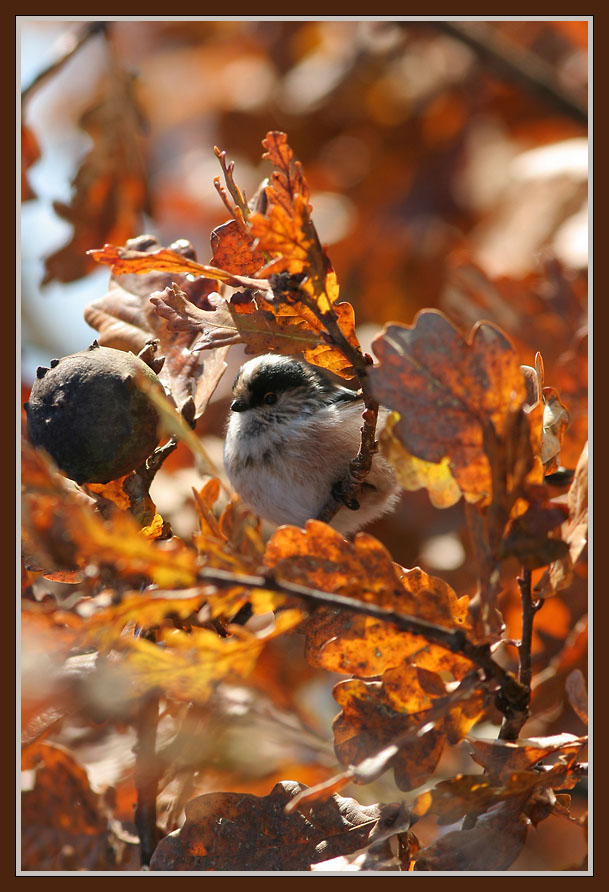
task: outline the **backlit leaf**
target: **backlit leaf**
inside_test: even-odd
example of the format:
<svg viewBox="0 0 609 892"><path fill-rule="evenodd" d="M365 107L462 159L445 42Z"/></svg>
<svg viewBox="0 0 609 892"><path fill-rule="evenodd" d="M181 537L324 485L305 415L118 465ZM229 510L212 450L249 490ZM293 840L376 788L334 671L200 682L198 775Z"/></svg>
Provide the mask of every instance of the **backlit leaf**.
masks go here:
<svg viewBox="0 0 609 892"><path fill-rule="evenodd" d="M222 638L213 630L193 627L189 633L176 629L163 628L160 632L160 645L141 637L123 637L116 642L122 653L120 670L126 682L137 696L159 687L176 700L206 702L219 682L245 677L250 674L267 640L282 634L300 623L302 616L298 610L286 610L279 613L271 626L253 634L237 626L231 627L235 634Z"/></svg>
<svg viewBox="0 0 609 892"><path fill-rule="evenodd" d="M211 234L211 244L213 252L212 265L227 272L239 275L253 276L265 264L266 258L262 253L253 249L254 240L245 226L237 220L231 220L214 229Z"/></svg>
<svg viewBox="0 0 609 892"><path fill-rule="evenodd" d="M287 526L280 527L266 546L265 564L275 569L278 578L365 601L450 628L469 629L468 597L458 598L447 583L416 568L408 571L393 563L384 546L370 535L359 533L351 544L329 526L317 521L308 521L305 530ZM455 678L462 678L471 667L470 661L438 645L427 642L423 636L398 631L388 623L346 611L319 607L306 623L306 656L311 663L330 670L365 677L380 675L389 667L401 665L405 659L412 659L423 668L438 671L450 671Z"/></svg>

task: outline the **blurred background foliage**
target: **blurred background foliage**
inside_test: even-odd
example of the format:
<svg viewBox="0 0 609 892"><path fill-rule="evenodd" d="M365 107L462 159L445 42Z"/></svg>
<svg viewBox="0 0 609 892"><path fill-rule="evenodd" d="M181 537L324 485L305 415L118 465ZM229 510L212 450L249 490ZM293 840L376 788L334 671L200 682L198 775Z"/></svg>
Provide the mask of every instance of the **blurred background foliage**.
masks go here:
<svg viewBox="0 0 609 892"><path fill-rule="evenodd" d="M210 231L227 218L212 181L221 172L212 147L217 144L235 163L235 180L250 198L270 168L261 159L261 140L270 129L285 131L312 189L313 219L337 272L342 298L353 303L364 349L386 321L411 323L419 308L439 307L466 332L480 318L498 323L514 342L523 363L533 365L536 350L543 354L546 384L557 387L571 415L561 463L573 469L587 437L587 185L588 21L363 21L242 21L76 21L22 17L22 290L23 400L27 395L38 363L85 348L95 336L82 319L83 308L106 291L109 272L92 264L85 251L151 231L163 245L186 237L203 263L211 259ZM438 512L423 491L405 495L396 513L370 527L399 563L440 575L460 594L470 593L474 578L463 531L462 506ZM580 569L571 588L548 602L537 618L534 657L541 668L554 659L557 670L545 676L536 693L546 710L527 733L581 732L581 724L563 697L565 639L586 613L588 585ZM337 705L329 698L327 674L311 670L289 636L268 646L253 679L282 708L301 692L300 711L326 733ZM244 735L265 739L266 774L236 731L216 730L217 753L207 733L206 758L219 778L195 792L223 788L265 792L285 774L285 736L277 749L255 715ZM199 484L188 451L181 446L158 476L152 496L179 536L196 525L190 486ZM580 857L578 845L557 818L545 821L512 869L535 869L548 863L550 846L565 863L564 834L574 862ZM229 352L229 368L197 430L219 465L230 384L243 355L236 347ZM510 635L518 638L520 610L515 567L507 574L502 606ZM579 637L569 653L569 669L587 666ZM290 753L298 764L306 744L292 735ZM81 759L98 744L81 729ZM329 770L326 750L318 772L298 780L312 782ZM245 714L237 699L228 702L227 715ZM379 791L359 789L353 795L372 802ZM314 697L316 678L326 693ZM199 719L218 727L219 716Z"/></svg>

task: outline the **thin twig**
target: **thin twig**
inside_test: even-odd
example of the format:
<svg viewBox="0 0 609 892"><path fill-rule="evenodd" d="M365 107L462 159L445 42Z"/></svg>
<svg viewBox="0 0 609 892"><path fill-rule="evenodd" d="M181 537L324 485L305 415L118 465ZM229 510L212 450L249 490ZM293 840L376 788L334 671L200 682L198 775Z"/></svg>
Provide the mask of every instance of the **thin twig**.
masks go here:
<svg viewBox="0 0 609 892"><path fill-rule="evenodd" d="M531 570L523 568L522 574L517 581L521 592L522 614L522 627L521 640L518 647L519 657L519 681L523 689L527 691L527 695L520 708L507 714L499 735L499 739L506 740L516 740L523 726L530 715L529 707L532 673L531 654L534 616L544 602L535 603L532 598L531 585Z"/></svg>
<svg viewBox="0 0 609 892"><path fill-rule="evenodd" d="M531 593L531 570L523 569L522 575L517 581L521 592L522 614L522 627L521 642L518 648L520 665L519 672L520 683L530 689L532 673L531 656L533 621L536 610Z"/></svg>
<svg viewBox="0 0 609 892"><path fill-rule="evenodd" d="M94 21L86 24L78 35L62 35L62 39L68 44L62 55L37 75L21 93L21 103L25 103L36 90L49 78L62 68L69 59L73 57L84 44L97 35L106 33L109 23L105 21Z"/></svg>
<svg viewBox="0 0 609 892"><path fill-rule="evenodd" d="M135 782L137 797L134 818L140 841L141 861L142 865L149 865L153 853L162 835L157 826L157 792L159 776L159 769L156 756L156 744L159 704L159 695L154 693L143 700L139 709L136 725L137 742L134 749L136 757L135 770Z"/></svg>
<svg viewBox="0 0 609 892"><path fill-rule="evenodd" d="M482 63L487 65L500 77L533 95L554 111L570 118L587 127L588 119L587 109L575 98L559 87L550 66L527 50L520 48L496 31L492 32L485 23L465 24L456 22L438 21L433 23L434 27L468 46L478 57Z"/></svg>

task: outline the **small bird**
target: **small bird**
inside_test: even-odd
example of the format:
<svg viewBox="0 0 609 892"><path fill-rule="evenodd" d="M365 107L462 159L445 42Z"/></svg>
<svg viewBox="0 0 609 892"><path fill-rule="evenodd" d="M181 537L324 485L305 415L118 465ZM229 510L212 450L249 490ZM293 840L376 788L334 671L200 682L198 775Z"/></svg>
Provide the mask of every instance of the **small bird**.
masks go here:
<svg viewBox="0 0 609 892"><path fill-rule="evenodd" d="M358 452L364 402L355 392L332 382L318 369L291 357L267 354L248 361L240 369L233 384L233 398L224 447L224 462L230 481L240 496L257 514L274 523L304 526L305 521L317 517L339 483L346 477L351 460ZM329 523L346 537L390 510L398 499L400 489L389 463L377 453L360 491L357 511L343 505ZM384 420L388 410L380 409L379 420Z"/></svg>

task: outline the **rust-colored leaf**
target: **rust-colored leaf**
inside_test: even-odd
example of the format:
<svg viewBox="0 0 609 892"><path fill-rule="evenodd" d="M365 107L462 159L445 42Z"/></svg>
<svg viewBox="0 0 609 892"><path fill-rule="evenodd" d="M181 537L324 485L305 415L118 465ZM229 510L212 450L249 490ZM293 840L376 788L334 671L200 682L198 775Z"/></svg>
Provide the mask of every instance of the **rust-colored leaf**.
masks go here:
<svg viewBox="0 0 609 892"><path fill-rule="evenodd" d="M381 827L389 826L398 809L397 805L380 805L362 806L354 800L334 795L326 802L314 805L306 814L295 811L286 815L285 807L303 788L298 782L282 780L265 798L241 793L209 793L192 800L186 806L186 821L180 830L162 840L155 852L151 864L152 870L183 870L204 871L227 870L254 871L309 870L313 864L363 848Z"/></svg>
<svg viewBox="0 0 609 892"><path fill-rule="evenodd" d="M391 324L372 344L380 363L369 371L372 389L379 402L401 414L393 432L409 452L425 461L437 463L448 456L451 471L463 492L473 497L491 498L492 478L488 452L488 438L490 427L499 439L508 435L515 413L519 413L526 400L526 389L518 358L511 344L499 328L480 322L474 329L468 342L439 311L420 311L412 327Z"/></svg>
<svg viewBox="0 0 609 892"><path fill-rule="evenodd" d="M266 215L258 213L252 215L249 222L251 233L258 249L277 257L263 268L266 276L283 272L287 272L295 276L304 271L310 261L311 252L316 248L313 234L305 231L310 228L308 201L301 195L296 195L289 210L277 203L272 204Z"/></svg>
<svg viewBox="0 0 609 892"><path fill-rule="evenodd" d="M93 249L87 252L97 262L111 266L114 275L136 274L142 275L154 272L162 272L172 274L187 274L223 282L235 286L256 287L263 284L263 280L259 281L248 277L232 274L212 266L198 263L169 248L161 248L149 251L140 251L134 248L122 247L106 243L102 249Z"/></svg>
<svg viewBox="0 0 609 892"><path fill-rule="evenodd" d="M245 226L237 220L231 220L214 229L211 234L211 244L213 253L212 264L215 267L237 275L254 276L262 267L266 261L265 255L253 248L254 239L250 234Z"/></svg>

